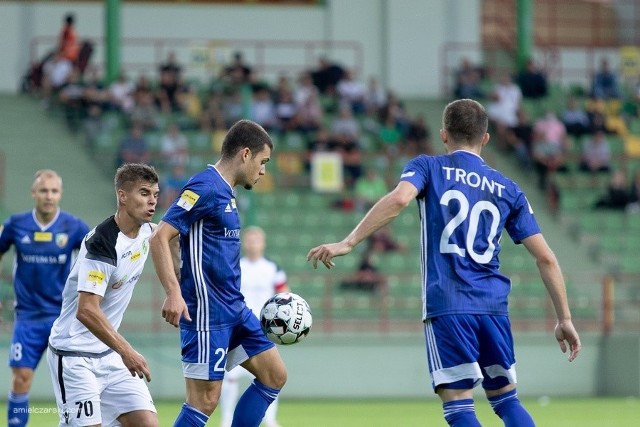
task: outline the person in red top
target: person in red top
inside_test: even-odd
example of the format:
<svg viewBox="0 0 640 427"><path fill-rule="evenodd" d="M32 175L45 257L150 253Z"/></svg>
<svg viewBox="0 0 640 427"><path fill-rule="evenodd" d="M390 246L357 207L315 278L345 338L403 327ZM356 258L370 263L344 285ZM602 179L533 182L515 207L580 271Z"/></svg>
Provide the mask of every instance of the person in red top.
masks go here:
<svg viewBox="0 0 640 427"><path fill-rule="evenodd" d="M63 57L74 63L77 61L80 48L74 26L74 14L66 14L64 21L64 25L60 34L58 49L62 53Z"/></svg>

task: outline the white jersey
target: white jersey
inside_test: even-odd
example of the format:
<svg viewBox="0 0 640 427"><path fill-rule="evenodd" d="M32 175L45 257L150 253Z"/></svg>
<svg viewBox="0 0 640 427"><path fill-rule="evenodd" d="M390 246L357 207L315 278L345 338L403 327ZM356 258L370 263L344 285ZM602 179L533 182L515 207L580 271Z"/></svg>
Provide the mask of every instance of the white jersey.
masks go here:
<svg viewBox="0 0 640 427"><path fill-rule="evenodd" d="M284 271L274 262L264 257L254 261L242 257L240 261L241 277L241 292L245 299L246 304L254 313L258 318L264 302L276 293L281 292L286 285L287 277Z"/></svg>
<svg viewBox="0 0 640 427"><path fill-rule="evenodd" d="M137 238L129 238L122 233L112 216L88 233L83 242L77 259L65 284L61 314L54 323L48 343L55 349L59 351L97 354L109 351L109 347L89 331L76 317L79 292L89 292L103 297L100 306L104 314L115 330L119 328L125 311L130 301L134 287L140 277L149 252L149 238L153 230L153 224L144 224L140 229Z"/></svg>

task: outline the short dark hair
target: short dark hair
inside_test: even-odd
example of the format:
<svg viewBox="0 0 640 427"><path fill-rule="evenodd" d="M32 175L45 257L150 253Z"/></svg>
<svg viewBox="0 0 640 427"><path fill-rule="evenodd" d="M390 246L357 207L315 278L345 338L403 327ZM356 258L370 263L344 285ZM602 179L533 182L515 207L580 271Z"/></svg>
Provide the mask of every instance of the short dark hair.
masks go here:
<svg viewBox="0 0 640 427"><path fill-rule="evenodd" d="M222 159L232 159L242 148L250 148L253 157L259 152L263 150L264 146L268 145L270 149L273 149L273 143L269 135L261 125L249 120L238 120L229 130L222 143L221 154Z"/></svg>
<svg viewBox="0 0 640 427"><path fill-rule="evenodd" d="M114 180L114 183L116 190L122 189L126 190L130 189L132 185L139 181L147 182L151 184L155 184L159 182L159 177L154 167L149 165L136 163L128 163L119 167L116 172Z"/></svg>
<svg viewBox="0 0 640 427"><path fill-rule="evenodd" d="M75 20L74 15L71 13L70 13L66 15L64 20L66 24L71 25L73 25Z"/></svg>
<svg viewBox="0 0 640 427"><path fill-rule="evenodd" d="M479 144L488 129L488 117L484 108L479 102L469 99L461 99L449 103L445 108L443 114L443 128L454 143Z"/></svg>

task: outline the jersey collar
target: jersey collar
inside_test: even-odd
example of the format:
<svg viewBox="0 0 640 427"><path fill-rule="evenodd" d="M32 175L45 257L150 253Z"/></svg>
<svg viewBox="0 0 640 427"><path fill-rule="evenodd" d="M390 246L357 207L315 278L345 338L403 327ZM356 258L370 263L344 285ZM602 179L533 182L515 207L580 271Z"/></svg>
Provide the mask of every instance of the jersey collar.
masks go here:
<svg viewBox="0 0 640 427"><path fill-rule="evenodd" d="M216 165L209 164L208 166L212 168L222 179L229 187L233 195L234 192L234 190L233 188L217 169L215 166Z"/></svg>
<svg viewBox="0 0 640 427"><path fill-rule="evenodd" d="M479 155L473 152L466 150L460 149L452 152L449 154L452 154L460 152L469 154L477 157L484 162L483 158Z"/></svg>
<svg viewBox="0 0 640 427"><path fill-rule="evenodd" d="M32 211L32 217L34 221L42 231L45 231L54 224L57 220L59 216L60 212L60 208L58 208L54 217L49 223L50 224L44 225L42 224L38 221L35 207Z"/></svg>

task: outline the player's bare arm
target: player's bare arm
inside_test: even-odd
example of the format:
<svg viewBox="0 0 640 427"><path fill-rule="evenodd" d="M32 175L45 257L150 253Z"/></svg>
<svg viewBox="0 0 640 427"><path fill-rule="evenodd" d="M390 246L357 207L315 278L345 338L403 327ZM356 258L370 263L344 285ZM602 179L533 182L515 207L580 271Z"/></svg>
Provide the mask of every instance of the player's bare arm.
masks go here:
<svg viewBox="0 0 640 427"><path fill-rule="evenodd" d="M145 358L140 354L127 342L125 338L116 331L105 316L99 305L103 298L99 295L80 291L78 298L78 307L76 317L90 332L120 355L125 365L129 370L133 376L144 377L147 381L151 381L151 375Z"/></svg>
<svg viewBox="0 0 640 427"><path fill-rule="evenodd" d="M156 273L166 293L166 298L162 310L162 317L173 326L178 327L181 316L184 316L186 320L191 321L185 301L182 297L178 278L176 274L174 261L175 257L172 251L172 246L176 247L173 239L177 239L179 232L173 226L161 220L150 239L150 249L153 260Z"/></svg>
<svg viewBox="0 0 640 427"><path fill-rule="evenodd" d="M383 197L374 205L360 222L347 237L340 242L328 244L324 244L311 249L307 256L307 261L312 261L314 268L317 268L317 262L320 261L329 269L335 265L332 261L333 257L346 255L351 252L354 247L362 241L397 217L415 198L418 194L418 191L414 185L405 181L401 181L396 188Z"/></svg>
<svg viewBox="0 0 640 427"><path fill-rule="evenodd" d="M572 323L570 309L568 303L564 279L555 255L548 245L542 234L536 234L521 241L535 259L542 279L553 303L558 322L555 329L555 336L563 353L567 351L567 342L569 345L569 361L573 361L579 354L581 347L580 339Z"/></svg>

